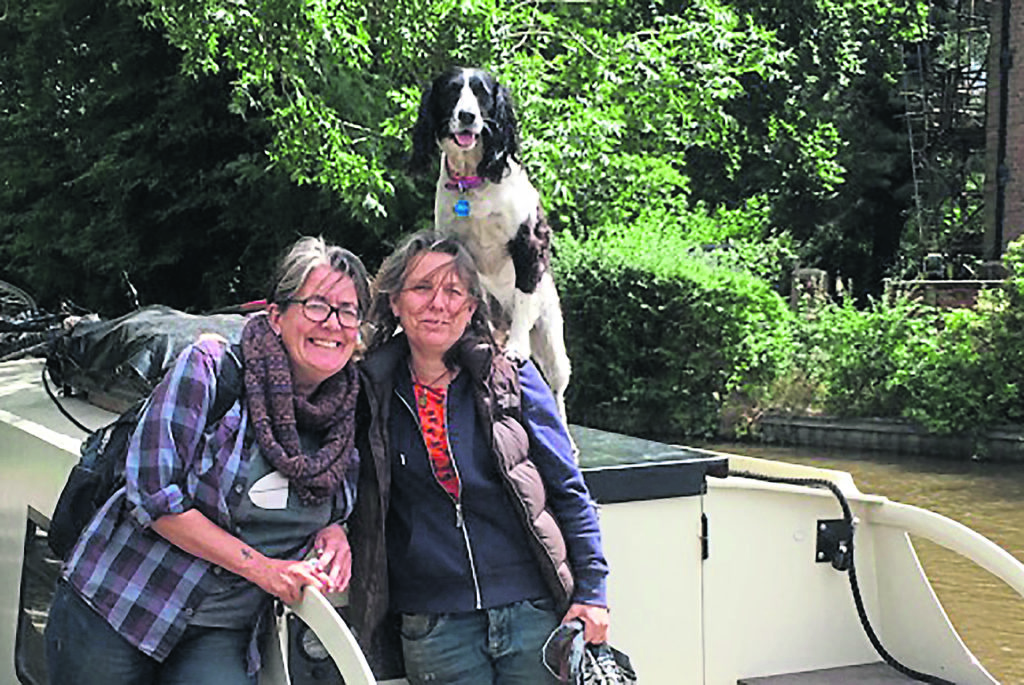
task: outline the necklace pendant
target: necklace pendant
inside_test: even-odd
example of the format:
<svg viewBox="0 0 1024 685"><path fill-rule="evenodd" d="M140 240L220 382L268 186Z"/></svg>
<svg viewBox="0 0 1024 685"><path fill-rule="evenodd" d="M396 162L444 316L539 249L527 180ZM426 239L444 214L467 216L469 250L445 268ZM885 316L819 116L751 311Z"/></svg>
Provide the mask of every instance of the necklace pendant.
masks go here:
<svg viewBox="0 0 1024 685"><path fill-rule="evenodd" d="M468 200L464 199L459 199L454 206L454 212L456 216L463 217L468 217L470 213L470 204Z"/></svg>

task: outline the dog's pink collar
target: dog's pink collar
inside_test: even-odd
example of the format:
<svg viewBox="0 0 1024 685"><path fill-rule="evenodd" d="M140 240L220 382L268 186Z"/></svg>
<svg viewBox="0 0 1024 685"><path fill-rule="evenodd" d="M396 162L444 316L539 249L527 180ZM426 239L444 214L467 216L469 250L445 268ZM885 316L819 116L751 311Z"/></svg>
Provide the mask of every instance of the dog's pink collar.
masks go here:
<svg viewBox="0 0 1024 685"><path fill-rule="evenodd" d="M457 190L461 192L478 187L484 183L484 178L476 175L470 176L460 176L453 173L450 168L446 168L447 174L449 179L445 184L445 188L451 190Z"/></svg>

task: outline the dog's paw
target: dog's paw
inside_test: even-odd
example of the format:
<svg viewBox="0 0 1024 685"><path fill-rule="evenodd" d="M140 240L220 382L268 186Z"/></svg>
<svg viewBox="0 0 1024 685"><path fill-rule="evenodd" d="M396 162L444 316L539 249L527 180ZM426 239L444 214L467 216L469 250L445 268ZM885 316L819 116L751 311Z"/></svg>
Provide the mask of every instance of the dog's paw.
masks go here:
<svg viewBox="0 0 1024 685"><path fill-rule="evenodd" d="M541 207L538 207L536 216L521 224L514 238L509 242L508 247L515 269L516 288L525 293L534 293L544 273L550 268L551 250L551 229Z"/></svg>
<svg viewBox="0 0 1024 685"><path fill-rule="evenodd" d="M505 350L507 355L512 358L525 361L531 357L531 351L528 337L524 340L518 336L510 335L507 340Z"/></svg>

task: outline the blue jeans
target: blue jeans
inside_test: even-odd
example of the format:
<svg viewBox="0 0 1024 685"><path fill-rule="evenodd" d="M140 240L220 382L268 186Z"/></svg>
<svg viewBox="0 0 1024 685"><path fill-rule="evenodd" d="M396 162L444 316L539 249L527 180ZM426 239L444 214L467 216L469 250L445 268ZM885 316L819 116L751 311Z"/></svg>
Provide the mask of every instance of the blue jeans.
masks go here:
<svg viewBox="0 0 1024 685"><path fill-rule="evenodd" d="M496 685L542 685L559 682L545 669L541 659L541 649L548 636L559 625L561 617L554 612L551 600L535 600L514 603L493 609L453 614L403 614L402 619L402 642L407 678L412 685L480 685L487 682Z"/></svg>
<svg viewBox="0 0 1024 685"><path fill-rule="evenodd" d="M62 580L57 586L45 631L47 663L50 683L64 685L233 685L256 685L256 678L247 676L245 656L251 631L190 626L164 662L159 662L140 651L119 634Z"/></svg>

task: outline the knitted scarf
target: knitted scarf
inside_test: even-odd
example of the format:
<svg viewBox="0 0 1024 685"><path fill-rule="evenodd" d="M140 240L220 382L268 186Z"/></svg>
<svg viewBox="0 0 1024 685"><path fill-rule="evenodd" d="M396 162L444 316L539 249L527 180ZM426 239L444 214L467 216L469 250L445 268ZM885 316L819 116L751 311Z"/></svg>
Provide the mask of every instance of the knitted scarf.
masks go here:
<svg viewBox="0 0 1024 685"><path fill-rule="evenodd" d="M272 329L266 313L251 316L244 328L241 339L244 373L244 382L250 417L260 449L270 464L285 476L305 505L320 504L332 498L340 488L347 470L356 466L357 453L354 447L355 409L359 386L358 375L352 362L326 380L307 398L294 393L288 353L280 338ZM315 454L303 455L299 437L299 429L322 435L321 446Z"/></svg>

